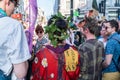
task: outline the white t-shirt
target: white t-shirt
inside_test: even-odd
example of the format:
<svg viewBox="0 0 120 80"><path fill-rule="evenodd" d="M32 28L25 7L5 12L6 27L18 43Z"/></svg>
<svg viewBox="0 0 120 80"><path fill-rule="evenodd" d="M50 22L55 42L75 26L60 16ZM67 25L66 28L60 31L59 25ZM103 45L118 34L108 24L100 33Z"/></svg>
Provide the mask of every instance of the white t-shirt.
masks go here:
<svg viewBox="0 0 120 80"><path fill-rule="evenodd" d="M97 39L102 42L103 42L104 46L104 50L105 49L107 41L105 43L103 38L99 38L101 39Z"/></svg>
<svg viewBox="0 0 120 80"><path fill-rule="evenodd" d="M4 18L0 18L0 69L4 71L5 74L9 74L11 72L12 68L12 64L18 64L22 62L27 61L30 57L31 59L31 55L30 55L28 46L26 37L22 24L20 22L9 17L2 17Z"/></svg>

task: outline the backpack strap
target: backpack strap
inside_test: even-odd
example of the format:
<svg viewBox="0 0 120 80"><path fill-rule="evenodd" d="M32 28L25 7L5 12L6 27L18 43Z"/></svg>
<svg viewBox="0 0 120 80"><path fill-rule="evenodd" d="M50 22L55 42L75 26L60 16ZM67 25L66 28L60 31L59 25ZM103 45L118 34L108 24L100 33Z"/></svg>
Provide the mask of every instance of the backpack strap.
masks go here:
<svg viewBox="0 0 120 80"><path fill-rule="evenodd" d="M120 72L120 70L117 64L113 58L112 59L112 60L116 67L119 72ZM119 57L118 60L120 57L120 55Z"/></svg>
<svg viewBox="0 0 120 80"><path fill-rule="evenodd" d="M111 38L119 42L120 45L120 39L117 38L117 37L113 37Z"/></svg>
<svg viewBox="0 0 120 80"><path fill-rule="evenodd" d="M118 63L116 63L114 58L112 58L112 60L116 67L119 72L120 72L120 70L117 64ZM120 43L120 39L117 38L117 37L113 37L111 38L117 41L118 41L119 45ZM120 56L119 54L118 60L120 60Z"/></svg>

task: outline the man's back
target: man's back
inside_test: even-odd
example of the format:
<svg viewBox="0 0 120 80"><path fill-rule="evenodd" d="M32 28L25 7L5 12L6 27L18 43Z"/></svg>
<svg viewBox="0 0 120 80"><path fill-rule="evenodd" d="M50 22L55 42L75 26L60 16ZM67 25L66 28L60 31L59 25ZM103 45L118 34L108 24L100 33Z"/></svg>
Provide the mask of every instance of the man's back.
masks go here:
<svg viewBox="0 0 120 80"><path fill-rule="evenodd" d="M88 40L81 45L79 46L79 50L81 54L80 53L81 57L80 59L81 63L81 76L80 80L99 80L101 76L101 70L102 66L101 68L102 64L101 66L104 51L104 47L102 43L103 42L100 42L95 39L90 39Z"/></svg>
<svg viewBox="0 0 120 80"><path fill-rule="evenodd" d="M11 53L13 46L16 46L13 44L14 40L12 43L11 39L12 40L14 36L12 35L15 30L14 30L16 26L17 28L16 23L18 21L11 19L13 18L7 17L2 17L4 18L0 18L0 25L1 23L0 31L0 35L1 33L0 38L0 42L1 40L0 45L0 68L1 66L0 70L1 69L5 72L9 74L8 71L9 73L12 67L12 65L9 59L8 60L8 55L11 55ZM5 68L5 66L7 67L9 68Z"/></svg>
<svg viewBox="0 0 120 80"><path fill-rule="evenodd" d="M16 78L19 79L23 80L25 78L27 71L28 65L27 61L31 56L29 52L29 50L27 42L26 36L24 32L22 24L20 22L13 20L15 19L10 18L11 14L13 13L19 2L19 0L0 0L0 27L1 25L0 30L0 73L1 71L0 76L0 80L4 80L3 78L7 78L6 80L10 80L6 77L6 75L10 75L10 73L15 74ZM9 79L11 80L15 80L17 79ZM11 76L9 77L11 78Z"/></svg>
<svg viewBox="0 0 120 80"><path fill-rule="evenodd" d="M7 75L9 75L11 72L13 68L13 65L20 64L23 62L27 61L31 56L29 53L29 50L25 34L23 28L22 24L19 22L11 18L6 16L7 17L4 17L0 18L0 25L1 23L0 32L0 42L1 40L0 45L0 70L1 70ZM24 44L24 48L23 46Z"/></svg>

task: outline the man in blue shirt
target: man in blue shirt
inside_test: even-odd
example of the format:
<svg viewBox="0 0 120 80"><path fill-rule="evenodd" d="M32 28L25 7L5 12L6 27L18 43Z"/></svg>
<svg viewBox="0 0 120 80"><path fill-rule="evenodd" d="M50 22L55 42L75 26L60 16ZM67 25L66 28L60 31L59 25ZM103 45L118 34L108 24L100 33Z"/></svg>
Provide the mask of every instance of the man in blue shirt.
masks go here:
<svg viewBox="0 0 120 80"><path fill-rule="evenodd" d="M103 72L103 80L120 80L120 73L119 73L117 68L114 62L113 63L113 58L117 64L117 61L120 54L120 45L118 41L112 38L115 37L118 39L120 39L120 37L118 33L117 33L119 26L117 21L115 20L111 20L107 22L106 25L106 33L109 37L108 36L108 41L105 48L105 59L103 63L103 69L104 67Z"/></svg>

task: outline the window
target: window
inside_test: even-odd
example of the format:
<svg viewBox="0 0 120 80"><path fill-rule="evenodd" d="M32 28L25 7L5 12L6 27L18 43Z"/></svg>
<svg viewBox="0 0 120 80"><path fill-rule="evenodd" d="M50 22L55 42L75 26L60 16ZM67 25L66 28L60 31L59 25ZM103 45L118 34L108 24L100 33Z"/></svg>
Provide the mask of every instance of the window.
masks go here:
<svg viewBox="0 0 120 80"><path fill-rule="evenodd" d="M66 1L66 9L69 10L70 8L70 1Z"/></svg>

